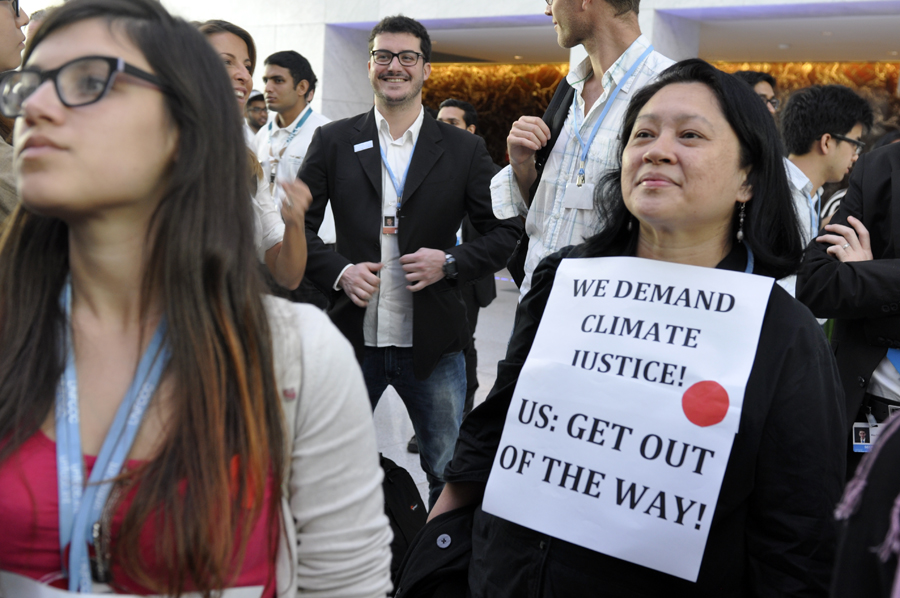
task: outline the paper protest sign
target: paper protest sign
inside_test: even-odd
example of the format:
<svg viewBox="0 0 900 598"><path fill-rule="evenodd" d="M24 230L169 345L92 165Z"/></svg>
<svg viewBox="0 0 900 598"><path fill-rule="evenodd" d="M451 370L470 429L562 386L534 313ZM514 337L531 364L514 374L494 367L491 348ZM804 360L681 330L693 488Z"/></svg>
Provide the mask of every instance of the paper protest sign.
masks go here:
<svg viewBox="0 0 900 598"><path fill-rule="evenodd" d="M73 593L46 585L27 577L0 570L0 598L71 598L75 597L82 598L108 598L111 593ZM260 598L264 589L261 585L250 587L234 588L226 590L221 594L222 598ZM196 593L185 594L185 598L200 598L200 594ZM134 595L115 594L121 598L139 598Z"/></svg>
<svg viewBox="0 0 900 598"><path fill-rule="evenodd" d="M739 424L746 385L754 359L773 279L741 273L633 258L563 259L560 266L532 348L519 377L483 501L483 510L516 523L596 551L695 582L733 441Z"/></svg>

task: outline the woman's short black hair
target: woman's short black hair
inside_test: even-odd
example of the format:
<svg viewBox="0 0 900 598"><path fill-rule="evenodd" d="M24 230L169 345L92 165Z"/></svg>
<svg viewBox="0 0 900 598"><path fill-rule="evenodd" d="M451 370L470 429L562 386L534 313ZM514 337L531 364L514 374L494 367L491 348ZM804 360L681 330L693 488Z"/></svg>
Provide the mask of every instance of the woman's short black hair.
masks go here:
<svg viewBox="0 0 900 598"><path fill-rule="evenodd" d="M796 272L802 259L803 248L797 216L793 205L777 131L772 117L747 84L719 70L701 59L690 59L675 64L664 71L656 81L638 91L629 103L624 119L615 167L603 177L595 195L595 204L604 227L602 231L587 241L584 253L597 256L620 244L633 251L637 244L638 226L629 231L629 223L633 218L624 203L621 180L623 151L630 138L637 116L650 99L663 88L673 84L700 83L707 86L716 98L723 114L739 140L741 168L749 168L747 182L752 188L752 197L745 205L744 242L754 252L756 273L781 278ZM731 234L737 235L739 205L736 201Z"/></svg>

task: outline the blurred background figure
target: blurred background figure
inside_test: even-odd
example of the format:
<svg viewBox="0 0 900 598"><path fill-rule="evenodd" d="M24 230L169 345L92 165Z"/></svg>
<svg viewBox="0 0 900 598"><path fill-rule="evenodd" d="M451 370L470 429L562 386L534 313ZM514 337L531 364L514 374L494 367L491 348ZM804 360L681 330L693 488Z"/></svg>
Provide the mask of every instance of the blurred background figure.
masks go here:
<svg viewBox="0 0 900 598"><path fill-rule="evenodd" d="M252 90L244 108L246 125L245 134L247 135L248 145L252 148L255 135L266 123L268 119L268 114L263 93L257 90Z"/></svg>
<svg viewBox="0 0 900 598"><path fill-rule="evenodd" d="M44 21L58 6L52 6L50 7L44 8L34 11L30 16L30 20L25 32L26 34L26 44L33 38L37 30Z"/></svg>
<svg viewBox="0 0 900 598"><path fill-rule="evenodd" d="M776 97L776 80L771 74L755 71L744 70L746 71L736 71L733 75L749 84L757 95L766 105L769 112L774 116L779 107L780 102Z"/></svg>
<svg viewBox="0 0 900 598"><path fill-rule="evenodd" d="M29 16L20 5L18 0L0 0L0 72L16 69L21 64L21 53L24 47L25 35L22 30L29 22ZM0 229L2 231L3 223L17 203L16 184L13 172L13 151L11 146L12 120L0 114Z"/></svg>

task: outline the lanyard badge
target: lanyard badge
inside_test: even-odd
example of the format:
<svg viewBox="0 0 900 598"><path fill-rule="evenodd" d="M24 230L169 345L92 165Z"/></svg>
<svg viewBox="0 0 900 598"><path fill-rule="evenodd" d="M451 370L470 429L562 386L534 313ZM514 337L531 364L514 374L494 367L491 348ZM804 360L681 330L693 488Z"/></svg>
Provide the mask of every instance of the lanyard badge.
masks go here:
<svg viewBox="0 0 900 598"><path fill-rule="evenodd" d="M414 143L409 160L402 176L402 178L398 178L388 162L385 149L382 147L379 147L383 163L386 169L395 191L397 198L395 206L385 206L383 210L383 221L382 234L397 234L404 190L409 170L413 157L415 151L416 143Z"/></svg>
<svg viewBox="0 0 900 598"><path fill-rule="evenodd" d="M573 99L573 107L574 129L575 134L581 147L581 151L579 155L579 169L576 183L579 188L585 184L585 166L590 147L594 140L606 116L622 88L631 77L637 69L652 52L654 48L651 44L628 70L607 100L605 105L587 140L583 139L580 132L581 125L578 121L578 116L577 93Z"/></svg>
<svg viewBox="0 0 900 598"><path fill-rule="evenodd" d="M113 486L112 480L119 475L135 439L147 407L154 394L171 353L164 341L166 328L165 320L161 321L147 349L139 362L136 374L121 403L86 484L84 482L83 459L81 447L77 377L71 331L72 297L71 282L66 282L61 299L68 324L64 346L66 356L65 369L57 388L55 410L55 427L57 438L57 465L59 500L60 548L63 565L69 579L69 592L92 592L91 562L88 547L99 535L98 524ZM69 549L68 563L65 557L67 545ZM94 546L100 560L100 547Z"/></svg>

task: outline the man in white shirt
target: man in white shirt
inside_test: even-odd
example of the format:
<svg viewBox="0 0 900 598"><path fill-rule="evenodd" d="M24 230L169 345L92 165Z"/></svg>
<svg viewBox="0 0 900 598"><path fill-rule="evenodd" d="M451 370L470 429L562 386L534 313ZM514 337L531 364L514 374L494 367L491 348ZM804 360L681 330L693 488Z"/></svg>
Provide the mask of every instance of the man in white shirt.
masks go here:
<svg viewBox="0 0 900 598"><path fill-rule="evenodd" d="M307 213L308 257L306 275L322 292L331 292L336 302L328 314L354 346L362 367L373 409L389 384L406 404L418 441L420 461L429 481L430 506L443 488L443 473L455 447L467 389L463 351L469 340L465 308L458 286L501 268L522 229L516 221L498 221L491 211L489 189L493 165L482 138L434 120L422 107L422 85L430 74L431 39L422 24L405 16L386 17L373 29L369 41L369 79L376 97L374 110L325 125L315 133L299 176L309 187L314 199ZM322 239L316 234L329 196L333 204L337 238L335 252L324 249ZM456 246L456 233L466 213L482 238Z"/></svg>
<svg viewBox="0 0 900 598"><path fill-rule="evenodd" d="M315 92L317 79L307 59L295 51L281 51L271 55L266 59L264 76L266 105L271 115L268 122L256 134L254 150L263 168L277 206L281 204L284 192L275 183L276 177L291 179L295 177L307 152L313 133L318 127L332 121L326 117L313 111L310 105ZM334 224L329 205L319 234L327 244L334 244Z"/></svg>
<svg viewBox="0 0 900 598"><path fill-rule="evenodd" d="M820 223L821 187L826 183L838 183L850 172L865 144L859 139L873 125L873 114L868 102L847 87L835 85L809 87L793 93L781 114L781 127L787 156L785 163L795 209L801 226L800 233L805 246L818 234ZM795 297L796 275L778 281L791 295Z"/></svg>
<svg viewBox="0 0 900 598"><path fill-rule="evenodd" d="M507 140L510 164L492 180L491 190L494 213L499 219L525 215L529 243L524 265L525 278L521 286L521 297L529 290L533 271L541 259L563 247L577 243L599 231L601 224L593 207L593 187L614 162L622 119L631 97L673 62L653 50L650 42L641 33L638 21L639 0L549 0L544 13L552 17L560 46L567 48L583 45L589 56L568 74L557 94L570 87L574 89L574 102L561 105L567 116L559 133L554 135L541 117L524 116L514 123ZM553 147L544 163L536 164L535 154L549 145Z"/></svg>

